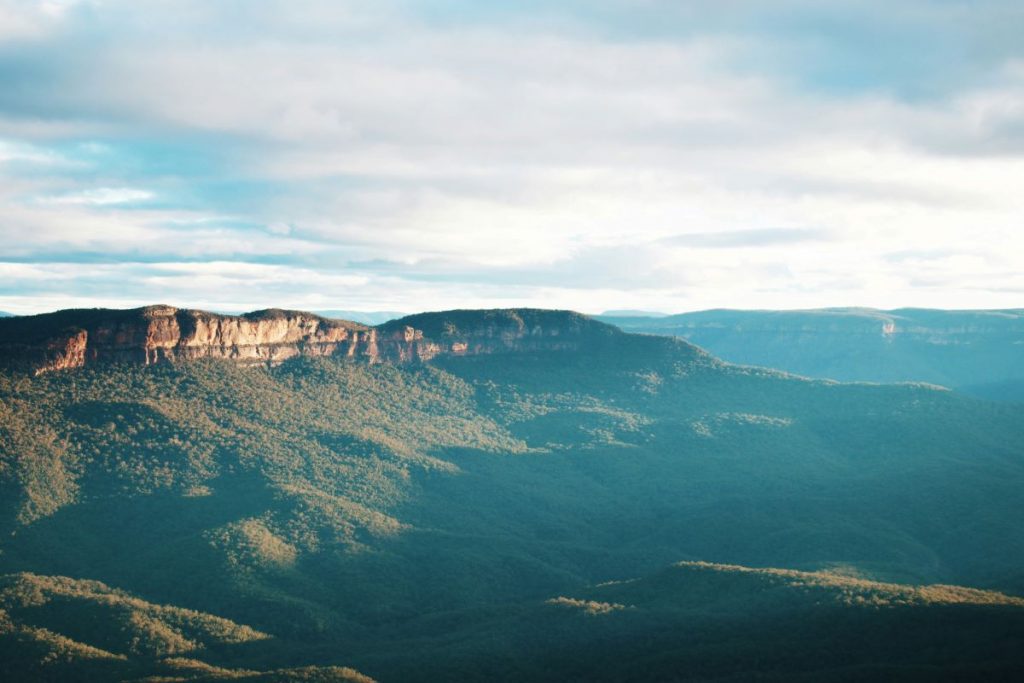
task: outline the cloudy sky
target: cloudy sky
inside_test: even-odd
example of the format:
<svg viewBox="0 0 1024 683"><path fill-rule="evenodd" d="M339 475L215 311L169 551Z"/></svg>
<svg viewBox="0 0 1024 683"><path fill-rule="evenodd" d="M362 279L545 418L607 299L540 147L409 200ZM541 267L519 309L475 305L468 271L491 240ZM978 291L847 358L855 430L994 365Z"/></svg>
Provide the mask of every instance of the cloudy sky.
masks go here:
<svg viewBox="0 0 1024 683"><path fill-rule="evenodd" d="M426 1L0 0L0 310L23 313L81 306L131 306L160 302L222 311L269 307L412 311L446 308L527 305L597 311L626 308L675 311L720 307L794 308L828 306L1024 307L1024 4L1016 0L692 2L686 0Z"/></svg>

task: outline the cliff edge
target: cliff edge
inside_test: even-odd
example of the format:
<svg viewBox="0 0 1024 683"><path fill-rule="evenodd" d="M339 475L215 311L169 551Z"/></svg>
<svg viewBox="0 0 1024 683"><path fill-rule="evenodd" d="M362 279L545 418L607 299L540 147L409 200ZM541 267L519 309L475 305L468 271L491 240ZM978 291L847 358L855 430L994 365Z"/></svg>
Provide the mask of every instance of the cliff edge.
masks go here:
<svg viewBox="0 0 1024 683"><path fill-rule="evenodd" d="M618 329L575 312L534 309L465 310L413 315L375 327L298 311L268 309L235 316L157 305L134 309L73 309L0 320L0 356L5 362L26 365L36 374L106 362L149 364L205 358L223 358L246 364L275 364L297 356L347 356L372 362L423 362L440 355L468 355L523 351L574 350L587 340L620 334Z"/></svg>

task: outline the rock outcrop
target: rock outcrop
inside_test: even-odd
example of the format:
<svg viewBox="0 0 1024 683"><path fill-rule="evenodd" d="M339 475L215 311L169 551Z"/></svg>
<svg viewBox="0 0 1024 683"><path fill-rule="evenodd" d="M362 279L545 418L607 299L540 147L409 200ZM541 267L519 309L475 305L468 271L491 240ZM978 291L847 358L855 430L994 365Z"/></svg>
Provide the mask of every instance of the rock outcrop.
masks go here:
<svg viewBox="0 0 1024 683"><path fill-rule="evenodd" d="M577 349L583 342L617 335L617 329L572 312L525 309L482 311L455 311L410 316L375 328L347 321L329 319L309 313L272 309L234 316L160 305L128 310L80 309L0 320L0 359L29 366L35 374L105 362L149 364L205 358L223 358L246 364L275 364L297 356L345 356L371 362L426 362L440 355L465 355Z"/></svg>
<svg viewBox="0 0 1024 683"><path fill-rule="evenodd" d="M5 319L0 326L0 356L29 363L36 373L78 367L97 362L124 362L144 364L201 358L223 358L245 363L276 363L297 356L349 355L374 354L375 330L359 324L322 318L313 314L272 309L234 317L166 306L151 306L127 311L98 309L61 311L51 314Z"/></svg>

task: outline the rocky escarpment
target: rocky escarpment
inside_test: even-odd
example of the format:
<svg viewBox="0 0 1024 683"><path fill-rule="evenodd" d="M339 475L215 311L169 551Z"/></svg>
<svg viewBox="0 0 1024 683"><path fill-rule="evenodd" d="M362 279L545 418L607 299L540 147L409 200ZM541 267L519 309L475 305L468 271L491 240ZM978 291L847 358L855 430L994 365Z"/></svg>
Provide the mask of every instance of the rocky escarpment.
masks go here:
<svg viewBox="0 0 1024 683"><path fill-rule="evenodd" d="M36 373L81 366L99 362L124 362L144 364L200 358L223 358L245 363L276 363L300 355L375 355L376 330L354 323L326 319L307 313L272 309L239 316L230 316L164 306L151 306L132 310L70 310L47 314L6 319L0 323L0 353L4 358L29 364Z"/></svg>
<svg viewBox="0 0 1024 683"><path fill-rule="evenodd" d="M459 310L411 315L379 326L382 357L396 361L429 360L439 355L476 355L515 352L578 350L582 345L597 343L621 334L618 329L575 312L543 309L496 309L492 310Z"/></svg>
<svg viewBox="0 0 1024 683"><path fill-rule="evenodd" d="M0 320L0 359L29 366L35 374L105 362L149 364L205 358L224 358L247 364L276 364L296 356L345 356L371 362L426 362L440 355L472 355L519 351L574 350L584 342L619 334L615 328L571 312L524 309L484 311L455 311L410 316L375 328L303 312L272 309L234 316L163 306L125 310L80 309Z"/></svg>

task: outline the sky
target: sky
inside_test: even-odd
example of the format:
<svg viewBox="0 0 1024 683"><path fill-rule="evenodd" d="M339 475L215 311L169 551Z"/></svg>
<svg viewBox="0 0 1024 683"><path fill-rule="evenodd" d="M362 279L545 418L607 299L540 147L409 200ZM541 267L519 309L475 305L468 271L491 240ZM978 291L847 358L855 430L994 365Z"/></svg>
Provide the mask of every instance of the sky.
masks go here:
<svg viewBox="0 0 1024 683"><path fill-rule="evenodd" d="M716 308L900 307L1003 308L1024 306L1024 7L1018 0L795 1L583 0L547 1L146 0L0 0L0 310L20 314L74 307L125 307L159 303L229 312L271 307L403 311L522 306L581 310L634 309L675 312Z"/></svg>

